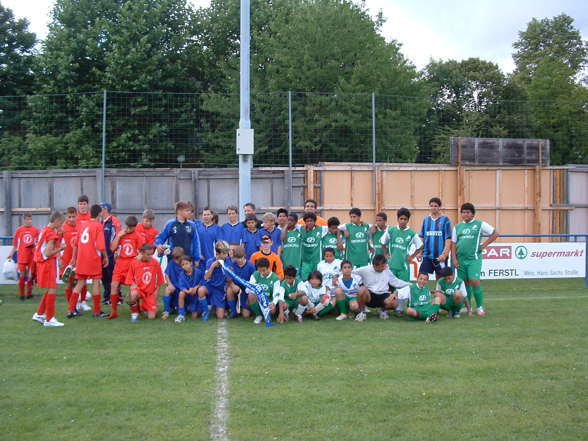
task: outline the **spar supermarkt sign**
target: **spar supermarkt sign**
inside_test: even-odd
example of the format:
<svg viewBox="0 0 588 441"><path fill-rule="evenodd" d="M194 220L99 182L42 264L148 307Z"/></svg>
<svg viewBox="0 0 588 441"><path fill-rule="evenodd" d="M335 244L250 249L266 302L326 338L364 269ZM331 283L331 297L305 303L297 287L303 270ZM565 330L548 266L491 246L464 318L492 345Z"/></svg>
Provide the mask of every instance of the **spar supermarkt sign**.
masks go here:
<svg viewBox="0 0 588 441"><path fill-rule="evenodd" d="M489 246L484 252L484 258L481 278L486 279L546 278L558 278L585 277L586 253L586 243L578 242L558 242L556 243L496 243Z"/></svg>

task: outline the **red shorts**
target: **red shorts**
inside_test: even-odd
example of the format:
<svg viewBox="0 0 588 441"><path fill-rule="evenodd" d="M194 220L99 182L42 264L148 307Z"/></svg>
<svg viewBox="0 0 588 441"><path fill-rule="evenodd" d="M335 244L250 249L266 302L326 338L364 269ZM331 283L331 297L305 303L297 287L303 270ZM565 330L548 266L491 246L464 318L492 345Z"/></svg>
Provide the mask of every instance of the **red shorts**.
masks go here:
<svg viewBox="0 0 588 441"><path fill-rule="evenodd" d="M56 279L57 275L57 263L55 259L51 259L44 262L37 263L37 286L40 288L50 289L53 288L53 289L57 288L57 283Z"/></svg>
<svg viewBox="0 0 588 441"><path fill-rule="evenodd" d="M95 279L101 280L102 278L102 273L99 274L89 275L80 274L76 273L75 275L75 279L78 280L97 280Z"/></svg>
<svg viewBox="0 0 588 441"><path fill-rule="evenodd" d="M34 261L30 261L32 262L21 263L17 263L17 270L22 273L23 271L24 273L27 269L31 269L30 270L33 275L35 272L36 266Z"/></svg>
<svg viewBox="0 0 588 441"><path fill-rule="evenodd" d="M139 290L139 294L140 306L142 310L152 312L157 312L157 306L156 297L155 293L147 294Z"/></svg>
<svg viewBox="0 0 588 441"><path fill-rule="evenodd" d="M115 281L121 284L127 285L128 283L126 282L129 271L131 264L134 259L130 258L131 259L124 258L120 258L116 260L116 261L112 278L113 283Z"/></svg>

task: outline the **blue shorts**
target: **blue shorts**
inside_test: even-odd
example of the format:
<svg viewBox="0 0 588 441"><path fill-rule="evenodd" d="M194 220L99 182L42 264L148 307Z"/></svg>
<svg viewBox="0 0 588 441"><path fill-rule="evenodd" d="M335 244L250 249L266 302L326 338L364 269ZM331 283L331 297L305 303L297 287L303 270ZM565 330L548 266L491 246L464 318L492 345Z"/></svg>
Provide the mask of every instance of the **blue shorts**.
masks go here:
<svg viewBox="0 0 588 441"><path fill-rule="evenodd" d="M252 311L251 308L248 303L248 295L243 288L239 296L240 305L241 309L246 309L244 310Z"/></svg>
<svg viewBox="0 0 588 441"><path fill-rule="evenodd" d="M226 308L225 289L216 287L205 284L208 291L208 296L209 302L213 307L220 308Z"/></svg>
<svg viewBox="0 0 588 441"><path fill-rule="evenodd" d="M201 312L199 307L198 296L197 294L187 294L185 297L185 306L187 310L193 313L197 312Z"/></svg>
<svg viewBox="0 0 588 441"><path fill-rule="evenodd" d="M421 264L419 268L419 272L429 274L433 273L437 274L441 269L447 267L446 262L440 262L436 259L432 259L423 257Z"/></svg>

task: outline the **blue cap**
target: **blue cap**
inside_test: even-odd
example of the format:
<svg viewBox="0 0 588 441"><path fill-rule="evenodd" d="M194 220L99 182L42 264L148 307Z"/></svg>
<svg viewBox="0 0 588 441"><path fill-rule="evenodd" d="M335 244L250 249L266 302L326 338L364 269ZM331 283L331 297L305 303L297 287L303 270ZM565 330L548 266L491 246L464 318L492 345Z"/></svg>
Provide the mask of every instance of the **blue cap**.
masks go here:
<svg viewBox="0 0 588 441"><path fill-rule="evenodd" d="M99 205L102 207L107 209L109 211L107 212L112 212L112 205L109 203L105 202L101 202Z"/></svg>

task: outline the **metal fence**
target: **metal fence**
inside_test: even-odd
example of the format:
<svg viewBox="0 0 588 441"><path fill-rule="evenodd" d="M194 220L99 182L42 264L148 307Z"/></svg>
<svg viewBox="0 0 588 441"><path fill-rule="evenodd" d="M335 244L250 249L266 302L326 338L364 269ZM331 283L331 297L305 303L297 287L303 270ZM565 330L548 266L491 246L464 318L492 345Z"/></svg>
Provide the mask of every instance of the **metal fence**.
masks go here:
<svg viewBox="0 0 588 441"><path fill-rule="evenodd" d="M259 166L298 166L321 162L449 162L449 140L451 136L530 138L547 138L552 142L552 150L570 152L569 157L556 159L553 163L577 163L586 161L582 157L588 137L588 121L585 103L502 101L474 109L456 108L447 103L441 108L425 98L390 95L277 92L253 94L251 98L252 124L255 131L255 148L254 165ZM236 167L235 136L239 113L239 96L227 94L100 91L68 94L0 97L0 169L14 169L156 167ZM547 120L544 115L555 115Z"/></svg>

